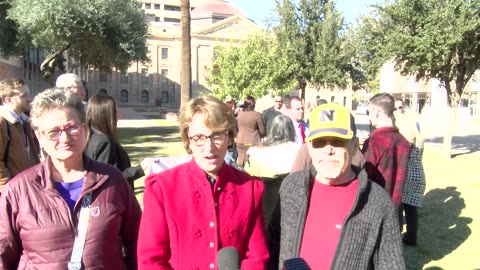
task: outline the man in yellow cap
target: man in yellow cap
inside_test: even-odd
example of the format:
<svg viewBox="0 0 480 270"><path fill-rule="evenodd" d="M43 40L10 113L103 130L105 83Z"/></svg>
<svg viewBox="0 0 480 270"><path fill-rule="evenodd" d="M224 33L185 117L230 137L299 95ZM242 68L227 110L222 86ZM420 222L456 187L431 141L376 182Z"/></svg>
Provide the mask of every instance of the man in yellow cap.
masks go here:
<svg viewBox="0 0 480 270"><path fill-rule="evenodd" d="M325 104L317 107L310 113L310 132L306 140L309 153L313 164L312 168L292 173L285 178L280 189L279 197L269 228L271 264L280 268L285 260L302 256L312 269L405 269L397 213L391 199L382 187L369 180L364 170L351 165L355 144L350 122L351 118L348 109L338 104Z"/></svg>

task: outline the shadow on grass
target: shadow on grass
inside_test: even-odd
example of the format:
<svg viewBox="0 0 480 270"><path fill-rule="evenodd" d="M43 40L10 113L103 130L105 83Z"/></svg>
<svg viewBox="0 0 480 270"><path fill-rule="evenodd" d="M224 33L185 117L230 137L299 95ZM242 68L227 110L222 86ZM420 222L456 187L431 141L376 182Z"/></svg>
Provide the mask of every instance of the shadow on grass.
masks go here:
<svg viewBox="0 0 480 270"><path fill-rule="evenodd" d="M413 247L405 246L406 260L407 269L421 269L438 270L443 268L435 267L424 268L429 262L439 260L449 254L461 245L471 234L471 230L468 226L473 220L467 217L460 217L461 212L466 206L460 192L458 192L456 187L448 187L443 189L435 189L431 190L424 196L423 207L419 209L419 218L418 247Z"/></svg>
<svg viewBox="0 0 480 270"><path fill-rule="evenodd" d="M452 141L452 153L453 151L452 158L463 155L469 154L475 152L480 151L480 136L476 135L469 135L465 136L453 136ZM444 138L442 137L435 137L433 138L429 138L425 139L425 143L433 143L440 146L443 144Z"/></svg>

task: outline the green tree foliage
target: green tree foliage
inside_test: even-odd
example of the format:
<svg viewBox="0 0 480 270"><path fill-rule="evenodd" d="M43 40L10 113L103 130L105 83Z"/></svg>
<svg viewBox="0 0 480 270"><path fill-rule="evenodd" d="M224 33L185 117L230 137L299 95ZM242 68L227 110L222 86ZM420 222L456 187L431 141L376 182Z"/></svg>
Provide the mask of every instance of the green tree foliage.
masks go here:
<svg viewBox="0 0 480 270"><path fill-rule="evenodd" d="M357 70L352 63L352 50L344 35L343 17L336 8L334 1L320 0L301 0L296 4L290 0L276 0L276 10L278 14L278 25L273 27L282 49L281 53L286 55L289 66L288 71L284 76L297 82L297 86L302 90L302 97L304 97L306 84L311 82L314 86L347 87L349 77L353 79L358 78Z"/></svg>
<svg viewBox="0 0 480 270"><path fill-rule="evenodd" d="M247 40L240 44L231 43L227 45L215 47L215 54L213 59L211 68L206 68L206 80L212 91L212 94L221 99L229 97L236 100L243 100L246 96L251 95L255 97L261 97L270 94L284 94L290 90L295 84L294 80L285 79L283 75L288 67L286 58L282 55L277 43L274 35L267 31L263 30L249 36Z"/></svg>
<svg viewBox="0 0 480 270"><path fill-rule="evenodd" d="M49 54L42 66L45 77L52 73L54 63L59 63L59 59L65 51L69 57L73 58L79 67L94 68L104 71L110 71L113 67L124 71L132 61L148 62L146 41L148 29L143 13L136 0L87 0L83 1L65 0L3 0L0 12L7 10L7 17L0 18L0 35L3 39L0 43L0 51L5 55L20 55L29 46L43 49ZM5 23L11 26L4 28ZM8 37L4 41L3 37Z"/></svg>
<svg viewBox="0 0 480 270"><path fill-rule="evenodd" d="M449 154L454 123L461 96L466 85L480 66L480 0L395 0L382 5L374 6L376 12L370 17L364 18L361 30L362 41L360 43L364 45L364 56L371 57L370 68L378 70L380 64L392 59L395 61L397 70L401 71L404 75L412 75L419 79L438 79L446 89L449 104L452 109L450 117L450 128L444 139L444 149Z"/></svg>

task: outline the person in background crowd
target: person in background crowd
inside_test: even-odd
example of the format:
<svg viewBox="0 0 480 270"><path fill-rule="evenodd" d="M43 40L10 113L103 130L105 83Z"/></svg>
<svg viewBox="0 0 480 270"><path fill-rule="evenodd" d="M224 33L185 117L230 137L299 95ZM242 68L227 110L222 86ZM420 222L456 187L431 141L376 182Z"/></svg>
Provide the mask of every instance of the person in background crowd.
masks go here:
<svg viewBox="0 0 480 270"><path fill-rule="evenodd" d="M66 89L80 96L83 102L85 98L85 89L83 81L79 76L73 73L66 73L59 76L56 81L56 86L57 88Z"/></svg>
<svg viewBox="0 0 480 270"><path fill-rule="evenodd" d="M264 125L266 128L267 134L265 135L268 135L269 125L271 119L280 114L282 114L281 110L283 103L283 97L280 95L276 95L274 98L274 105L263 111L262 116L263 121Z"/></svg>
<svg viewBox="0 0 480 270"><path fill-rule="evenodd" d="M287 99L285 99L285 105L287 110L287 114L291 119L293 123L295 129L296 135L295 143L300 144L304 144L306 136L308 135L309 131L308 125L303 121L304 113L304 109L302 100L298 96L294 96Z"/></svg>
<svg viewBox="0 0 480 270"><path fill-rule="evenodd" d="M120 144L117 138L117 123L119 116L118 108L115 99L109 95L98 94L91 97L88 102L85 126L87 137L87 144L85 150L86 155L90 158L96 161L112 165L119 169L134 191L134 180L135 180L145 175L144 170L156 159L150 158L146 158L138 165L132 168L128 154Z"/></svg>
<svg viewBox="0 0 480 270"><path fill-rule="evenodd" d="M228 149L225 158L225 162L229 165L237 164L236 163L238 156L237 148L235 143L233 143ZM236 105L235 101L229 100L231 101L226 101L225 103L232 111L232 115L234 118L234 123L236 132L238 133L238 129L237 120L235 115Z"/></svg>
<svg viewBox="0 0 480 270"><path fill-rule="evenodd" d="M157 174L149 175L145 181L144 210L141 221L138 245L139 269L216 269L217 252L224 247L234 247L239 251L241 270L264 269L269 256L266 241L266 233L263 221L262 206L263 182L259 179L225 164L224 159L228 146L234 143L235 127L231 109L217 98L207 96L193 99L183 106L179 118L179 126L181 138L188 153L193 155L192 160Z"/></svg>
<svg viewBox="0 0 480 270"><path fill-rule="evenodd" d="M239 131L236 138L237 148L238 154L238 158L237 162L239 166L243 167L246 161L246 154L247 150L251 147L259 144L261 140L266 134L265 128L263 122L262 117L260 113L255 111L255 100L252 96L248 96L244 102L244 109L237 115L238 129Z"/></svg>
<svg viewBox="0 0 480 270"><path fill-rule="evenodd" d="M271 121L270 129L266 138L262 143L257 146L252 147L247 151L248 159L244 169L251 175L260 177L264 181L265 187L263 198L264 216L265 224L268 224L272 212L278 196L278 191L283 180L290 171L297 155L300 145L294 143L295 139L295 131L291 119L283 114L279 114L269 121Z"/></svg>
<svg viewBox="0 0 480 270"><path fill-rule="evenodd" d="M365 158L365 169L370 179L384 188L390 195L399 212L399 218L402 208L402 198L410 153L410 146L407 141L400 133L398 128L394 126L394 118L393 114L395 105L393 97L387 93L380 93L371 98L368 105L368 116L372 126L374 129L363 145L362 152Z"/></svg>
<svg viewBox="0 0 480 270"><path fill-rule="evenodd" d="M394 115L396 120L395 123L401 133L407 140L411 146L410 159L409 157L407 176L405 181L405 185L402 197L403 209L405 214L406 228L406 232L403 238L403 242L407 245L416 246L417 242L418 222L418 214L417 209L421 207L426 186L426 182L424 170L422 162L423 150L424 143L422 133L421 135L418 122L413 115L408 115L405 111L403 100L398 97L395 101L395 108Z"/></svg>
<svg viewBox="0 0 480 270"><path fill-rule="evenodd" d="M397 215L394 205L385 190L368 179L365 171L350 164L356 146L351 128L349 109L337 104L325 104L317 107L311 112L311 131L306 142L313 164L312 168L292 173L284 179L280 189L279 198L269 228L269 240L271 260L269 265L281 269L285 260L298 257L304 258L311 269L405 269Z"/></svg>
<svg viewBox="0 0 480 270"><path fill-rule="evenodd" d="M22 171L31 167L40 162L39 156L40 152L32 130L30 124L30 119L24 114L30 110L31 102L30 90L23 80L14 79L0 80L0 96L3 106L0 107L0 194L4 186L9 180Z"/></svg>
<svg viewBox="0 0 480 270"><path fill-rule="evenodd" d="M133 193L120 172L110 165L96 162L85 156L82 151L86 143L85 122L85 106L78 95L53 87L38 94L33 101L31 113L32 125L44 150L48 155L45 161L19 174L6 185L0 199L0 269L10 270L17 269L59 270L72 269L137 269L136 251L141 209Z"/></svg>

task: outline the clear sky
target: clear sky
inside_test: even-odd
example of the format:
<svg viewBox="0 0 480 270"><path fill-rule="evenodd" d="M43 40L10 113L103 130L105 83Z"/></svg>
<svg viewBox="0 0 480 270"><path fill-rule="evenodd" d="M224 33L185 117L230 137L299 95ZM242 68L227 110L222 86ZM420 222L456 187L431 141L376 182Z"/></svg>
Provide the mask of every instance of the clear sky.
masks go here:
<svg viewBox="0 0 480 270"><path fill-rule="evenodd" d="M249 18L259 25L264 25L265 18L269 17L273 14L272 10L274 9L275 5L275 0L227 0L227 1L241 9L245 14ZM379 0L336 0L337 7L343 14L346 19L346 23L353 23L355 18L360 14L364 14L368 13L368 9L367 5L376 3Z"/></svg>

